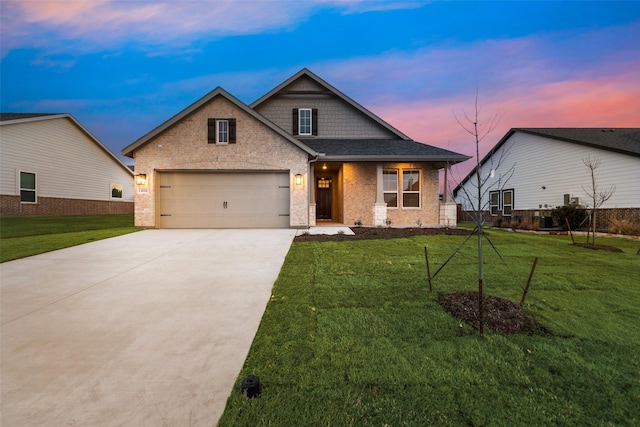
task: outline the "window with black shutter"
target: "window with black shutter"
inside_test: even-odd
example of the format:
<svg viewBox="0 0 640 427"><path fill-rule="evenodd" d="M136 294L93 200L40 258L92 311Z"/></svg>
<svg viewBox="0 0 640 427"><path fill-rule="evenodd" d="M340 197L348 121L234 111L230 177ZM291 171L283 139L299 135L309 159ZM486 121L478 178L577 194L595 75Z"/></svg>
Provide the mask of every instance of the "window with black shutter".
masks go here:
<svg viewBox="0 0 640 427"><path fill-rule="evenodd" d="M237 128L236 119L228 118L221 119L213 118L208 118L208 143L213 144L225 145L226 144L232 144L236 143L236 130Z"/></svg>
<svg viewBox="0 0 640 427"><path fill-rule="evenodd" d="M292 131L293 135L302 136L318 136L318 108L295 108L292 113Z"/></svg>

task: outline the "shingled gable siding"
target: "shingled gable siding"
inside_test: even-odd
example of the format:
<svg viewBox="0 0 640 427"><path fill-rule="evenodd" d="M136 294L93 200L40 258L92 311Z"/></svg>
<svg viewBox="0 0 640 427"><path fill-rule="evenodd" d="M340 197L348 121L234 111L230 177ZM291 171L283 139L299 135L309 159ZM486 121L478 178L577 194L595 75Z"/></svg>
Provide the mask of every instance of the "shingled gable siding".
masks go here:
<svg viewBox="0 0 640 427"><path fill-rule="evenodd" d="M343 165L344 222L346 225L353 224L359 220L365 225L373 226L373 210L376 198L376 163L348 163ZM388 169L421 169L421 209L406 209L400 208L387 210L387 216L394 226L415 226L419 219L424 226L439 224L439 180L438 170L428 163L384 163L383 168Z"/></svg>
<svg viewBox="0 0 640 427"><path fill-rule="evenodd" d="M255 108L258 112L289 132L292 132L292 111L296 108L318 108L318 138L352 138L356 139L367 138L398 138L396 136L336 97L329 95L276 95ZM288 86L284 91L317 91L325 89L307 79L300 79Z"/></svg>
<svg viewBox="0 0 640 427"><path fill-rule="evenodd" d="M134 154L137 174L144 173L149 177L148 193L137 193L135 207L136 227L156 227L155 197L156 187L154 171L160 170L227 171L249 171L253 170L290 171L291 177L299 173L306 177L307 169L307 154L287 140L224 98L217 97L142 147L136 150ZM208 144L208 119L216 117L236 118L236 143L224 145ZM295 187L292 181L290 197L290 227L301 227L308 225L308 197L307 186Z"/></svg>

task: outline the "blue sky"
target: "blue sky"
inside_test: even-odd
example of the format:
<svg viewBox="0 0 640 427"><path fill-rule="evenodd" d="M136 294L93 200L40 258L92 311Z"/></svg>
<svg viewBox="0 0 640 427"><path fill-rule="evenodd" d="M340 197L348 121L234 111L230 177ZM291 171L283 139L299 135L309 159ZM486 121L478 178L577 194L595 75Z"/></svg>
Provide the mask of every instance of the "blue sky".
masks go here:
<svg viewBox="0 0 640 427"><path fill-rule="evenodd" d="M477 89L482 118L499 110L503 115L497 130L484 142L484 153L511 127L640 127L640 2L579 2L519 2L312 1L184 1L180 2L85 0L63 1L1 1L1 111L6 112L61 112L70 113L115 153L219 85L249 104L305 66L416 140L470 155L475 151L472 142L456 122L455 116L472 111Z"/></svg>

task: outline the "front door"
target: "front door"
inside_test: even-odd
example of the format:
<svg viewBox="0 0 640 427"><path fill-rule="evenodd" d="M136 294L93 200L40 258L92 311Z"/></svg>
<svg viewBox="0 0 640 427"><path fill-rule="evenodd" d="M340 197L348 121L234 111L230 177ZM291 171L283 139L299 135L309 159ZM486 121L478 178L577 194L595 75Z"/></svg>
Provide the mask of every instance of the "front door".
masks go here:
<svg viewBox="0 0 640 427"><path fill-rule="evenodd" d="M323 220L332 220L332 180L329 178L318 178L316 182L316 218Z"/></svg>

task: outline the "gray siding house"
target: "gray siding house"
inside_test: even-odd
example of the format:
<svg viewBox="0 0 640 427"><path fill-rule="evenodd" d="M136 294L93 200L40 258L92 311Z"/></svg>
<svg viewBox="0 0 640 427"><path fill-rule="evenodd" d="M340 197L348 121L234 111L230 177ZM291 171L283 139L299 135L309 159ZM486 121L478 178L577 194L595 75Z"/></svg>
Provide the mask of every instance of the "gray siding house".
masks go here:
<svg viewBox="0 0 640 427"><path fill-rule="evenodd" d="M124 214L133 213L134 188L132 171L113 154L95 137L69 114L44 114L0 113L0 212L3 216L24 215Z"/></svg>
<svg viewBox="0 0 640 427"><path fill-rule="evenodd" d="M469 158L463 155L414 141L307 69L303 69L250 105L246 105L221 88L217 88L124 149L123 154L135 159L136 172L145 178L144 184L136 186L136 226L170 228L280 227L304 228L321 224L406 225L455 225L455 203L439 202L439 170Z"/></svg>
<svg viewBox="0 0 640 427"><path fill-rule="evenodd" d="M601 208L608 210L617 210L619 214L624 215L640 210L640 128L512 128L481 161L480 172L482 177L489 177L482 203L483 208L493 217L522 216L525 212L532 213L534 217L548 217L550 209L569 204L578 204L589 208L592 202L587 192L591 187L591 174L582 159L590 158L600 160L600 165L595 171L597 186L601 189L615 188L614 194ZM464 210L472 210L471 203L477 205L475 169L454 189L454 197ZM514 172L505 183L504 176L510 168ZM502 164L497 168L498 160L502 157Z"/></svg>

